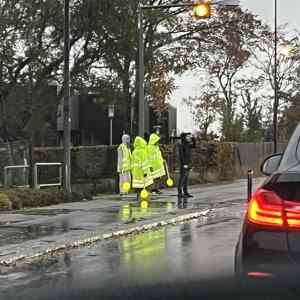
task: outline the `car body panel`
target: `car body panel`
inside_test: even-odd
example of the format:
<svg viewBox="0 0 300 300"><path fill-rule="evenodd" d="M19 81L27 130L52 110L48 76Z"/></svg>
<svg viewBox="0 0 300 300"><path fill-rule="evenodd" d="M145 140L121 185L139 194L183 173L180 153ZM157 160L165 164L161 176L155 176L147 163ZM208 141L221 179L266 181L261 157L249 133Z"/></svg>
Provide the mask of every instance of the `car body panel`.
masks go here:
<svg viewBox="0 0 300 300"><path fill-rule="evenodd" d="M261 274L259 272L267 272L275 275L290 273L291 271L300 272L300 228L291 228L285 224L282 228L276 228L271 226L259 225L249 222L246 212L243 225L236 248L235 255L235 269L237 275ZM296 129L284 153L279 166L275 173L268 177L258 189L262 189L276 193L282 200L284 211L291 202L295 211L300 214L300 123Z"/></svg>

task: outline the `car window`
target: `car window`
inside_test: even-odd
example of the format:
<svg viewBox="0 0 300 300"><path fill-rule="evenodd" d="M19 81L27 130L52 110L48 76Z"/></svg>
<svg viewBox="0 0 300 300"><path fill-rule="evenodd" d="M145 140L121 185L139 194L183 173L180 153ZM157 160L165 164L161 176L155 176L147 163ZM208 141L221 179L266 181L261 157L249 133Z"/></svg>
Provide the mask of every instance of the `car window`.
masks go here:
<svg viewBox="0 0 300 300"><path fill-rule="evenodd" d="M284 154L278 170L282 172L296 165L300 162L300 148L299 144L300 140L300 123L295 130L291 138Z"/></svg>
<svg viewBox="0 0 300 300"><path fill-rule="evenodd" d="M271 181L268 182L265 188L273 191L277 194L283 199L290 201L300 202L300 191L299 187L300 179L300 164L298 164L292 171L276 174L276 175L272 177Z"/></svg>
<svg viewBox="0 0 300 300"><path fill-rule="evenodd" d="M278 183L287 183L285 182L292 183L298 183L300 182L300 165L299 163L297 170L296 170L293 172L284 173L280 174L280 175L277 180ZM298 170L299 172L297 172ZM298 189L299 191L299 188Z"/></svg>

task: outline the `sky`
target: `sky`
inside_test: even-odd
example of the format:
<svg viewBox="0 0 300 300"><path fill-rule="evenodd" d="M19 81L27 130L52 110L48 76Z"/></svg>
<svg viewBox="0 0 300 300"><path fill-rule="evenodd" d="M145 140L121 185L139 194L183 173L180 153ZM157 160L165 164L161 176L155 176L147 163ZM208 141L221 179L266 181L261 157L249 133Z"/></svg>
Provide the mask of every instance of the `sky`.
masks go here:
<svg viewBox="0 0 300 300"><path fill-rule="evenodd" d="M193 132L196 128L193 122L193 118L188 107L182 103L182 99L191 96L196 96L198 91L197 84L198 79L196 74L189 72L180 77L176 77L176 84L179 88L172 94L171 104L177 107L177 124L179 132L185 131L189 131ZM277 0L278 6L278 25L288 23L291 30L295 29L300 30L300 20L299 16L300 6L300 0ZM240 0L241 6L257 15L270 24L274 24L274 6L275 0Z"/></svg>

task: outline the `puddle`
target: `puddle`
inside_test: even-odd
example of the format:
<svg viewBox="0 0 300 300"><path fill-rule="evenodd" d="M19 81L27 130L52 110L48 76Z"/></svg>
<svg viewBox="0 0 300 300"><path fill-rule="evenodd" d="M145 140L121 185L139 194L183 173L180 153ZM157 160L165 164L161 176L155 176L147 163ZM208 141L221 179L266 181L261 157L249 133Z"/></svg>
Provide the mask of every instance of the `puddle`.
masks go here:
<svg viewBox="0 0 300 300"><path fill-rule="evenodd" d="M55 225L51 224L34 224L27 226L22 226L7 225L1 226L0 231L0 246L5 246L11 244L17 244L21 243L25 241L32 240L43 237L63 233L69 231L69 224L66 220L62 222L58 222Z"/></svg>
<svg viewBox="0 0 300 300"><path fill-rule="evenodd" d="M172 202L168 202L150 201L149 202L145 201L131 203L124 205L120 208L119 215L121 221L127 221L133 219L144 219L144 218L163 213L164 212L170 212L177 208L177 203Z"/></svg>
<svg viewBox="0 0 300 300"><path fill-rule="evenodd" d="M171 209L175 207L176 205L177 204L173 202L157 201L149 201L148 204L148 209L156 209L154 208L160 209L162 208L167 209ZM141 203L139 202L135 202L137 203L130 203L129 206L133 208L141 208ZM143 201L141 202L145 202L147 201Z"/></svg>
<svg viewBox="0 0 300 300"><path fill-rule="evenodd" d="M19 273L4 274L0 274L0 279L2 280L6 279L7 280L16 280L21 279L27 276L28 276L28 274L21 272L17 272Z"/></svg>
<svg viewBox="0 0 300 300"><path fill-rule="evenodd" d="M1 227L4 226L15 224L22 222L22 220L8 220L10 221L1 222L0 220L0 225Z"/></svg>
<svg viewBox="0 0 300 300"><path fill-rule="evenodd" d="M13 212L11 213L14 214L33 215L50 216L54 216L64 214L69 214L77 211L81 211L82 210L66 209L41 209L35 210L37 209L32 210L31 209L27 210L21 210Z"/></svg>

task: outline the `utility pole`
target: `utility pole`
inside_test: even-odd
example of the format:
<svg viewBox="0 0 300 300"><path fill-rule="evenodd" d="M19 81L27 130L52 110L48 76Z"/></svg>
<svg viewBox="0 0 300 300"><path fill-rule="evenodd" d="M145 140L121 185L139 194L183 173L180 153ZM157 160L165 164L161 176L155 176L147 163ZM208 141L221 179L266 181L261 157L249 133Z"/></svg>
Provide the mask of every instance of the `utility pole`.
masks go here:
<svg viewBox="0 0 300 300"><path fill-rule="evenodd" d="M69 193L71 192L71 179L70 181L71 175L71 127L70 106L70 72L69 67L70 61L69 63L70 47L70 19L69 4L69 0L64 0L64 125L63 123L64 129L64 190Z"/></svg>
<svg viewBox="0 0 300 300"><path fill-rule="evenodd" d="M275 28L274 35L274 82L274 97L273 118L273 152L277 154L278 146L278 108L279 104L278 93L278 82L277 78L278 68L277 62L278 64L277 55L278 40L277 25L277 0L274 0L275 7L274 14L275 12L274 20L275 18L274 24Z"/></svg>

